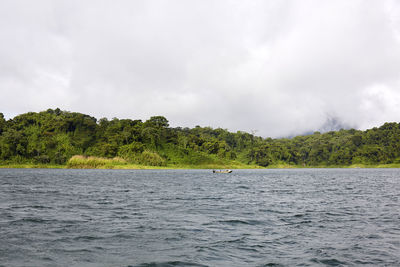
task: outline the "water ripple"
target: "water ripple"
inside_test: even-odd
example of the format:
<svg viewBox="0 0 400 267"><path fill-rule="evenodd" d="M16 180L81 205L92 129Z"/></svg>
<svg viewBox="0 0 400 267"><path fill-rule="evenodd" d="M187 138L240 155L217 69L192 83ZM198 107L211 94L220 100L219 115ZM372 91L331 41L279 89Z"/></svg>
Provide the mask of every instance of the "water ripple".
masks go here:
<svg viewBox="0 0 400 267"><path fill-rule="evenodd" d="M0 169L0 266L206 266L352 266L356 265L385 266L400 266L400 171L396 169L374 170L317 169L283 170L237 170L230 175L216 176L207 170L125 170L36 170Z"/></svg>

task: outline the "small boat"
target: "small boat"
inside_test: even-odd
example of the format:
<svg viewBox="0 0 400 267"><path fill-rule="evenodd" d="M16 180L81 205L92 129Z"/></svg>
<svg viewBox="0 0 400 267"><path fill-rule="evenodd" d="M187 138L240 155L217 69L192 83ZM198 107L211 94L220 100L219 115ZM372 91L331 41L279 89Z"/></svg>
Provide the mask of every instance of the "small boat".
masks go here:
<svg viewBox="0 0 400 267"><path fill-rule="evenodd" d="M232 170L213 170L213 173L232 173Z"/></svg>

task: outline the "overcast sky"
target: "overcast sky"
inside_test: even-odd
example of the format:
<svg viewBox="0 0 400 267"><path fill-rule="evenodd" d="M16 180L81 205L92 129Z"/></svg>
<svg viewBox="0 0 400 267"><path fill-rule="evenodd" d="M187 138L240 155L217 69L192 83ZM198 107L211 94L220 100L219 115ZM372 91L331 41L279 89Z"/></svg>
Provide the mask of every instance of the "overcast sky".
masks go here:
<svg viewBox="0 0 400 267"><path fill-rule="evenodd" d="M226 128L232 131L242 130L266 137L289 136L332 127L329 122L341 126L362 129L378 126L387 121L400 121L400 1L364 0L325 1L321 0L297 0L230 1L218 0L114 1L0 0L0 111L8 118L30 111L40 111L52 108L85 113L96 117L141 119L145 120L154 115L164 115L172 126L193 127L197 125Z"/></svg>

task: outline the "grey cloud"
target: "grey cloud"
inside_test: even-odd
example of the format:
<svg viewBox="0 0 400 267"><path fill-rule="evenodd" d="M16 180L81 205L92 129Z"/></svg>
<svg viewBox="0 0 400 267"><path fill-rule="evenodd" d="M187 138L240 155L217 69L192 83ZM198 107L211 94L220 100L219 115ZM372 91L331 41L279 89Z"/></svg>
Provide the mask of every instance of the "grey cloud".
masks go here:
<svg viewBox="0 0 400 267"><path fill-rule="evenodd" d="M257 130L258 135L275 137L289 136L326 128L326 123L334 118L338 124L363 129L379 125L386 121L400 121L400 91L400 5L395 1L202 1L61 1L1 1L0 9L0 111L9 117L28 111L37 111L53 107L86 113L98 117L140 118L144 119L157 114L167 116L172 126L190 126L200 125L248 131Z"/></svg>

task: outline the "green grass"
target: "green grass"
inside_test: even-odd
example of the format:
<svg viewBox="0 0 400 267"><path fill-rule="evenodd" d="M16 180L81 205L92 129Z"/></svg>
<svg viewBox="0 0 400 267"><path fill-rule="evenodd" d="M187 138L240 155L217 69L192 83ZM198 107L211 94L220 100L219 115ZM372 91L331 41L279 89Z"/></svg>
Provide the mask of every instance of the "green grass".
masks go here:
<svg viewBox="0 0 400 267"><path fill-rule="evenodd" d="M400 163L393 163L389 164L354 164L347 167L351 168L400 168Z"/></svg>
<svg viewBox="0 0 400 267"><path fill-rule="evenodd" d="M105 158L89 156L89 157L79 155L75 155L68 160L67 165L66 163L67 168L86 169L110 169L114 168L118 166L122 166L127 165L127 161L121 158L115 157L117 158Z"/></svg>
<svg viewBox="0 0 400 267"><path fill-rule="evenodd" d="M118 157L116 158L87 157L79 155L75 155L66 163L66 168L83 169L240 169L257 168L261 167L254 165L247 165L236 161L220 162L207 163L199 164L195 164L175 163L165 164L161 166L153 164L153 161L146 164L133 163Z"/></svg>
<svg viewBox="0 0 400 267"><path fill-rule="evenodd" d="M25 163L17 164L11 163L13 164L0 164L0 168L42 168L57 169L61 169L66 168L66 165L47 164L43 164Z"/></svg>
<svg viewBox="0 0 400 267"><path fill-rule="evenodd" d="M72 157L65 165L47 164L23 163L12 163L4 162L0 163L0 168L57 168L86 169L276 169L299 168L400 168L400 163L384 164L364 164L342 165L325 165L309 166L295 165L284 163L273 164L266 167L262 167L252 164L246 164L236 160L218 159L220 158L210 156L206 157L200 153L201 154L193 155L199 160L196 164L190 163L185 160L178 161L176 157L171 164L169 160L161 166L155 166L153 162L149 161L148 164L139 163L135 162L131 162L119 157L111 158L89 157L78 155Z"/></svg>

